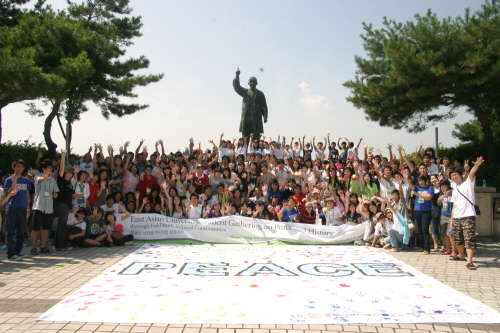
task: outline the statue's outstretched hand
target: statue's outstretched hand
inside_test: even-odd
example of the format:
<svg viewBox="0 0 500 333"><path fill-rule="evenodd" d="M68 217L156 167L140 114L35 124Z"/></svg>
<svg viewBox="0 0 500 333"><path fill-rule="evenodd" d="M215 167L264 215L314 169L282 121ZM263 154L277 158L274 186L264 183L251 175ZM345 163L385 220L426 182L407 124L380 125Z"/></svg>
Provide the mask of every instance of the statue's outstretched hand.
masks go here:
<svg viewBox="0 0 500 333"><path fill-rule="evenodd" d="M236 77L239 77L240 73L239 67L236 72Z"/></svg>
<svg viewBox="0 0 500 333"><path fill-rule="evenodd" d="M267 118L264 118L264 123L267 123Z"/></svg>

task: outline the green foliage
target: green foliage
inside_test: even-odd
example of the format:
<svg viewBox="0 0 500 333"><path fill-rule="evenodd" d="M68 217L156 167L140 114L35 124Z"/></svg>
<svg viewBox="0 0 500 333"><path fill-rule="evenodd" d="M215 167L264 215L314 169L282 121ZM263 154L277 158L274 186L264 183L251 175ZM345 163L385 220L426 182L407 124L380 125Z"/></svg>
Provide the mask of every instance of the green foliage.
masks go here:
<svg viewBox="0 0 500 333"><path fill-rule="evenodd" d="M473 142L477 143L481 145L484 144L484 134L480 122L477 120L471 120L473 121L462 124L455 124L455 130L452 131L452 136L458 139L464 143ZM493 133L493 137L495 145L498 146L500 143L500 122L497 115L491 116L491 126Z"/></svg>
<svg viewBox="0 0 500 333"><path fill-rule="evenodd" d="M39 144L33 142L29 142L29 139L25 140L14 143L10 141L0 144L0 156L3 156L0 160L0 171L8 173L12 173L12 169L11 165L14 160L21 159L25 161L27 166L27 169L31 168L35 168L35 164L37 157L39 151L47 152L40 142Z"/></svg>
<svg viewBox="0 0 500 333"><path fill-rule="evenodd" d="M456 158L462 158L470 161L470 165L473 166L472 161L477 159L480 156L486 156L486 150L484 146L476 143L463 143L453 147L439 147L439 157L449 157L452 164ZM476 176L477 176L476 181L477 186L481 186L484 178L487 182L487 186L495 187L500 192L500 165L491 163L486 159L484 164L479 169ZM500 154L500 146L497 145L497 154Z"/></svg>
<svg viewBox="0 0 500 333"><path fill-rule="evenodd" d="M149 60L144 56L123 60L127 47L132 45L132 38L141 36L140 30L142 26L141 17L130 16L132 9L128 6L129 0L94 0L81 3L68 1L68 13L72 19L79 22L87 29L93 32L88 46L85 50L92 61L94 73L76 88L67 91L67 98L64 107L64 112L67 120L71 123L80 119L81 114L87 111L86 102L91 101L99 106L104 117L108 119L111 114L120 117L145 109L149 106L134 103L128 104L119 102L121 97L134 98L138 96L132 91L138 86L145 86L161 79L163 74L151 75L139 75L135 72L149 67Z"/></svg>
<svg viewBox="0 0 500 333"><path fill-rule="evenodd" d="M2 0L0 3L0 26L13 26L17 24L17 20L22 11L20 7L21 6L29 2L31 0Z"/></svg>
<svg viewBox="0 0 500 333"><path fill-rule="evenodd" d="M377 121L380 125L399 129L403 128L416 133L424 130L429 124L453 118L461 107L479 119L490 159L495 161L491 123L493 118L497 119L500 108L500 31L500 0L486 1L481 10L471 15L467 9L464 17L439 19L430 9L425 16L415 15L415 20L402 23L384 18L383 29L374 29L372 25L364 23L365 34L361 35L368 58L356 56L355 60L358 68L354 80L346 81L343 85L351 89L352 95L346 99L365 111L368 120Z"/></svg>

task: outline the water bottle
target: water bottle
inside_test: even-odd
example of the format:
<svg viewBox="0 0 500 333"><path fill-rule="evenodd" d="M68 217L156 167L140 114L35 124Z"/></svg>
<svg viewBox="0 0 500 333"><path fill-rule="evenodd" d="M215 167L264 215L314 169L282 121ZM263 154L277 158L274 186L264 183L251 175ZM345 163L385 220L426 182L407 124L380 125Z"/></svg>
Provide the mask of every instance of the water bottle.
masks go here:
<svg viewBox="0 0 500 333"><path fill-rule="evenodd" d="M483 179L483 187L486 187L486 181L487 180Z"/></svg>

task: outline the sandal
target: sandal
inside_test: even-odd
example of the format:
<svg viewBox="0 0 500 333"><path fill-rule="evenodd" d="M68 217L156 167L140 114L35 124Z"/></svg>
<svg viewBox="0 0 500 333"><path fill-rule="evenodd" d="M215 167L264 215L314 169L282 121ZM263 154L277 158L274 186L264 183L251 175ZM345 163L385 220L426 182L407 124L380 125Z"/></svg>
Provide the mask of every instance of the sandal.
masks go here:
<svg viewBox="0 0 500 333"><path fill-rule="evenodd" d="M466 261L466 258L463 258L463 259L457 256L452 257L450 256L449 260L462 261Z"/></svg>
<svg viewBox="0 0 500 333"><path fill-rule="evenodd" d="M32 248L30 253L32 254L30 255L38 255L39 254L36 248Z"/></svg>
<svg viewBox="0 0 500 333"><path fill-rule="evenodd" d="M49 254L53 253L51 250L46 247L42 248L41 247L40 253Z"/></svg>
<svg viewBox="0 0 500 333"><path fill-rule="evenodd" d="M450 251L446 252L441 253L441 255L450 255L453 253Z"/></svg>
<svg viewBox="0 0 500 333"><path fill-rule="evenodd" d="M476 266L472 263L467 263L466 266L469 270L476 270Z"/></svg>

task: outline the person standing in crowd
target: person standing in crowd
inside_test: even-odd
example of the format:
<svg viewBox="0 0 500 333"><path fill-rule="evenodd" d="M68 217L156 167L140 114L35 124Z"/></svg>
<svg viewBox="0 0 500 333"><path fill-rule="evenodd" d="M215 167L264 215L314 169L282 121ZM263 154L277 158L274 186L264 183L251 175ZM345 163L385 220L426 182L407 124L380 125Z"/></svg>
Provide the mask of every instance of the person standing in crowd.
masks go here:
<svg viewBox="0 0 500 333"><path fill-rule="evenodd" d="M13 261L18 260L25 256L25 255L21 253L23 245L24 235L27 220L30 215L30 199L29 192L32 188L31 183L27 178L23 177L23 172L27 166L23 160L17 160L12 163L12 169L14 170L14 174L6 179L4 183L4 188L8 195L15 190L18 192L13 196L11 196L6 205L6 225L5 232L7 252L8 259Z"/></svg>
<svg viewBox="0 0 500 333"><path fill-rule="evenodd" d="M408 182L413 194L416 198L414 212L415 220L420 237L420 245L422 254L427 255L430 253L430 234L429 229L432 217L431 212L432 206L431 201L434 195L434 187L427 185L427 175L420 175L418 178L418 185L414 185L410 182Z"/></svg>
<svg viewBox="0 0 500 333"><path fill-rule="evenodd" d="M476 246L476 242L475 238L476 234L475 224L476 220L475 197L475 176L478 169L484 161L483 157L478 157L468 175L464 180L462 174L459 170L452 171L450 175L456 186L452 194L451 202L453 202L453 207L451 215L451 219L454 241L459 253L455 260L467 260L466 267L470 270L475 270L476 268L472 261ZM466 259L464 249L465 247L467 254Z"/></svg>
<svg viewBox="0 0 500 333"><path fill-rule="evenodd" d="M53 241L54 248L57 250L67 250L72 249L68 246L67 231L67 221L69 213L72 207L72 202L75 195L75 191L72 181L74 171L72 167L65 167L66 151L62 150L59 171L57 180L57 184L59 191L55 204L56 205L55 209L58 217L58 222Z"/></svg>
<svg viewBox="0 0 500 333"><path fill-rule="evenodd" d="M46 245L51 230L54 217L54 209L53 204L58 195L59 189L55 180L52 176L52 165L48 162L44 161L40 163L39 171L42 173L34 177L35 193L33 203L33 228L31 232L31 255L38 255L38 251L36 247L36 241L40 235L41 241L40 253L47 254L53 253Z"/></svg>

